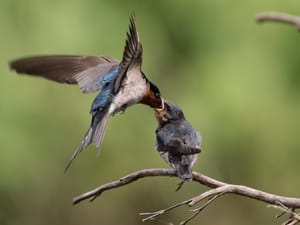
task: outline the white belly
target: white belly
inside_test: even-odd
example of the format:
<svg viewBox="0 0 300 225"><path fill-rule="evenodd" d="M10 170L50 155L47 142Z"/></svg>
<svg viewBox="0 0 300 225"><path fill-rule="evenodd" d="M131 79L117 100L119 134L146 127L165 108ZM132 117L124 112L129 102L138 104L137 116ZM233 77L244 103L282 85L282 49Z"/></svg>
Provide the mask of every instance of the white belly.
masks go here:
<svg viewBox="0 0 300 225"><path fill-rule="evenodd" d="M138 102L143 98L147 91L147 87L146 80L142 75L138 67L134 69L132 69L128 72L127 73L126 77L123 81L123 83L121 89L117 95L114 98L110 107L109 111L110 115L112 113L116 113Z"/></svg>

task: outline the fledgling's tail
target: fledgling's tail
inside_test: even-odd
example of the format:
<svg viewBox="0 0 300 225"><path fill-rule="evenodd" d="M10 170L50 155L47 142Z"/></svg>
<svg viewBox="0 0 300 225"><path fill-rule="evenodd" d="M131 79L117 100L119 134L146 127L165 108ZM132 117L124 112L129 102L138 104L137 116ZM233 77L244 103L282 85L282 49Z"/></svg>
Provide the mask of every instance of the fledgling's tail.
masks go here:
<svg viewBox="0 0 300 225"><path fill-rule="evenodd" d="M109 117L109 113L107 111L103 116L103 113L99 112L97 112L94 116L92 120L92 124L90 128L89 128L80 144L76 150L73 154L66 167L64 173L66 173L69 168L74 160L86 147L92 143L95 144L98 149L98 151L97 155L99 155L101 148L101 146Z"/></svg>
<svg viewBox="0 0 300 225"><path fill-rule="evenodd" d="M181 155L179 160L178 161L174 163L175 169L176 169L178 178L182 181L191 181L193 178L192 171L192 167L197 157L197 155Z"/></svg>
<svg viewBox="0 0 300 225"><path fill-rule="evenodd" d="M192 170L191 166L189 165L180 165L177 170L177 175L181 181L191 181L193 179Z"/></svg>

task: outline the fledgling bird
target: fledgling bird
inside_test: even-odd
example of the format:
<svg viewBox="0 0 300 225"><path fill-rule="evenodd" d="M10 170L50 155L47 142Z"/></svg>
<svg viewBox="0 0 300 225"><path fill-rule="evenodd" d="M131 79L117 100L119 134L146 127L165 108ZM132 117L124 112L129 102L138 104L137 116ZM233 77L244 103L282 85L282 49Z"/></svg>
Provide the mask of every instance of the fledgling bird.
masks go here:
<svg viewBox="0 0 300 225"><path fill-rule="evenodd" d="M145 104L153 108L162 108L162 102L159 89L151 82L147 78L141 70L142 60L142 45L139 38L134 17L130 17L129 33L128 31L123 57L121 62L113 58L102 56L80 56L60 55L36 56L20 59L10 62L10 68L20 73L43 77L60 83L79 84L81 91L84 93L94 92L100 90L100 92L93 101L90 111L92 115L91 124L82 141L72 156L66 167L65 172L79 153L92 143L100 149L109 117L118 112L123 111L128 107L134 104L139 103Z"/></svg>
<svg viewBox="0 0 300 225"><path fill-rule="evenodd" d="M192 168L197 159L198 155L201 151L200 144L201 146L201 138L200 133L193 129L192 125L186 120L182 111L178 106L173 103L163 99L164 105L164 109L155 109L155 115L158 121L158 127L156 130L156 147L159 153L166 162L170 164L172 168L173 168L177 171L177 175L181 181L181 186L184 181L188 181L192 180Z"/></svg>

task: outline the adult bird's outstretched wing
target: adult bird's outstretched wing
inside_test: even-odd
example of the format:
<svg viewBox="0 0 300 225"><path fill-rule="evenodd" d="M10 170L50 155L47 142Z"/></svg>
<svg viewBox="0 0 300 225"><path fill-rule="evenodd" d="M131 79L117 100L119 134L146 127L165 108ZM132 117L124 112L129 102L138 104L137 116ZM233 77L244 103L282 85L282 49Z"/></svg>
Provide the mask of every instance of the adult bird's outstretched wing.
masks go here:
<svg viewBox="0 0 300 225"><path fill-rule="evenodd" d="M127 32L127 37L122 59L119 70L116 80L114 84L114 93L118 92L123 80L126 76L126 74L130 71L128 70L132 70L136 69L135 73L136 72L141 73L142 55L143 52L142 45L140 42L138 34L134 16L131 16L130 19L129 32Z"/></svg>
<svg viewBox="0 0 300 225"><path fill-rule="evenodd" d="M62 83L72 84L76 84L78 83L83 93L90 92L98 90L95 84L99 78L103 75L108 73L114 66L119 64L118 60L109 57L101 56L90 56L68 55L43 55L37 56L27 57L11 61L9 64L11 69L16 71L17 73L43 77L47 79Z"/></svg>

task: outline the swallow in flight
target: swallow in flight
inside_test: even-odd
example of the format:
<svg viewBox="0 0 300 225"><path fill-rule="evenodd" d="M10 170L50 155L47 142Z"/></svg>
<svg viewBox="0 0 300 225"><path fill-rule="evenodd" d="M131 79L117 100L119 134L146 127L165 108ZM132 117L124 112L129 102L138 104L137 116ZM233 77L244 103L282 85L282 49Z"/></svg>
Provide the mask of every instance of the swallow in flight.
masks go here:
<svg viewBox="0 0 300 225"><path fill-rule="evenodd" d="M123 56L121 61L105 56L89 56L67 55L50 55L26 57L12 61L9 64L11 69L16 71L17 73L43 77L50 80L62 83L73 84L78 84L83 93L88 93L98 91L100 92L93 101L90 112L92 116L91 124L82 141L72 156L65 170L66 172L72 162L82 150L84 150L88 145L93 144L100 150L108 120L110 116L124 110L133 104L140 103L147 105L153 108L162 108L162 101L159 90L156 85L149 81L141 69L142 61L142 45L139 38L134 17L130 17L129 31L127 35Z"/></svg>

